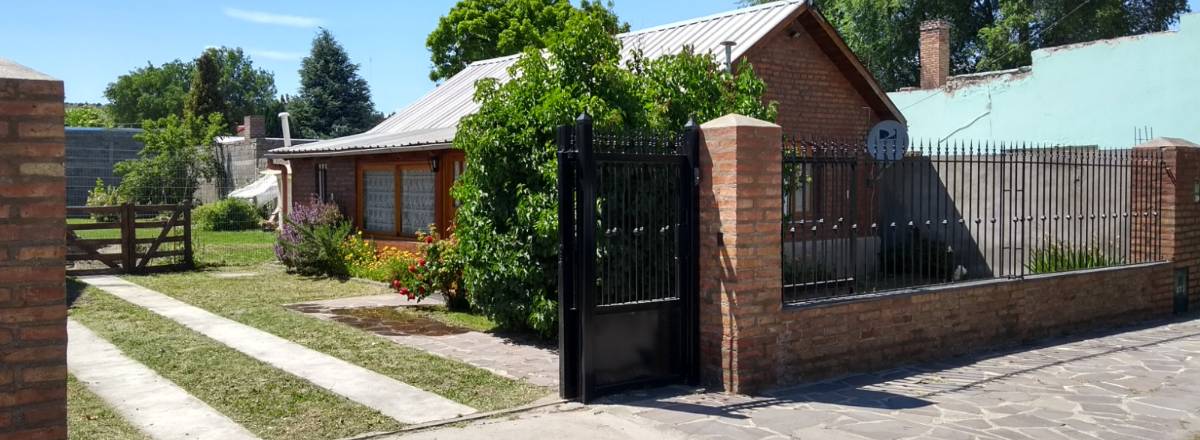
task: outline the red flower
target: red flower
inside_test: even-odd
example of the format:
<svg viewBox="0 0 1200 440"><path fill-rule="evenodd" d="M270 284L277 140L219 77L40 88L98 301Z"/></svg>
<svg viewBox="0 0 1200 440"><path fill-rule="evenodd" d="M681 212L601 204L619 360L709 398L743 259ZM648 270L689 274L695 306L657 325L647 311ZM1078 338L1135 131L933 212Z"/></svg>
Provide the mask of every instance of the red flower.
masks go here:
<svg viewBox="0 0 1200 440"><path fill-rule="evenodd" d="M418 286L418 291L420 294L424 294L426 290L424 286Z"/></svg>
<svg viewBox="0 0 1200 440"><path fill-rule="evenodd" d="M416 270L416 266L412 265L411 264L408 268L408 269L411 273L415 273L417 269Z"/></svg>
<svg viewBox="0 0 1200 440"><path fill-rule="evenodd" d="M426 260L422 258L418 260L418 265L422 267L424 267L426 264Z"/></svg>
<svg viewBox="0 0 1200 440"><path fill-rule="evenodd" d="M401 287L398 292L402 295L409 296L411 297L412 295L409 290L405 287Z"/></svg>
<svg viewBox="0 0 1200 440"><path fill-rule="evenodd" d="M399 279L394 279L391 284L393 289L398 290L401 288L401 283Z"/></svg>
<svg viewBox="0 0 1200 440"><path fill-rule="evenodd" d="M425 241L428 244L432 244L434 240L435 239L431 236L426 236Z"/></svg>
<svg viewBox="0 0 1200 440"><path fill-rule="evenodd" d="M411 293L407 294L407 298L410 302L411 301L415 299L415 295Z"/></svg>

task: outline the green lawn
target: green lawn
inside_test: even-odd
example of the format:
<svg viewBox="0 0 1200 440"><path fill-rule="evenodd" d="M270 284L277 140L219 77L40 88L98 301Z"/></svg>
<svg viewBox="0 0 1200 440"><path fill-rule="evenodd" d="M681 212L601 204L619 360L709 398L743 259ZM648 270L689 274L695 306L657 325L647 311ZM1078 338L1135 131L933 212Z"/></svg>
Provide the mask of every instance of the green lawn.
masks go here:
<svg viewBox="0 0 1200 440"><path fill-rule="evenodd" d="M71 316L119 348L128 356L147 366L264 439L321 439L340 438L368 432L394 430L402 427L399 423L371 409L328 392L294 376L251 358L165 318L93 288L71 281L68 288L83 295L72 305Z"/></svg>
<svg viewBox="0 0 1200 440"><path fill-rule="evenodd" d="M459 402L483 411L508 408L527 403L550 394L552 390L505 378L466 364L393 343L361 330L339 323L317 319L286 309L282 305L334 298L381 294L387 290L372 284L300 277L286 273L276 265L252 266L220 269L224 271L256 272L255 277L219 278L213 276L220 270L212 269L194 272L125 277L131 281L228 318L257 328ZM460 316L453 319L463 322L470 320ZM472 325L485 326L476 320Z"/></svg>
<svg viewBox="0 0 1200 440"><path fill-rule="evenodd" d="M78 381L74 376L68 375L68 437L73 440L148 440L150 439L128 423L99 397L87 389L86 385Z"/></svg>

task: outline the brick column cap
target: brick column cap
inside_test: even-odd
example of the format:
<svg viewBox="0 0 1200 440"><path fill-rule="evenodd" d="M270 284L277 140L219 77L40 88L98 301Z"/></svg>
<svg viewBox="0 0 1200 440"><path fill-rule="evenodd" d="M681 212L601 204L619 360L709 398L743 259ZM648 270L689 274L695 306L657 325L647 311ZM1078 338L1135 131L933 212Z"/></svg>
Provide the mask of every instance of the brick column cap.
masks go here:
<svg viewBox="0 0 1200 440"><path fill-rule="evenodd" d="M1197 144L1182 138L1162 137L1156 137L1156 138L1136 146L1133 148L1160 148L1171 147L1194 148L1200 148L1200 145Z"/></svg>
<svg viewBox="0 0 1200 440"><path fill-rule="evenodd" d="M701 124L701 129L712 129L726 127L736 127L734 126L747 127L781 128L779 125L751 117L733 113L712 120Z"/></svg>

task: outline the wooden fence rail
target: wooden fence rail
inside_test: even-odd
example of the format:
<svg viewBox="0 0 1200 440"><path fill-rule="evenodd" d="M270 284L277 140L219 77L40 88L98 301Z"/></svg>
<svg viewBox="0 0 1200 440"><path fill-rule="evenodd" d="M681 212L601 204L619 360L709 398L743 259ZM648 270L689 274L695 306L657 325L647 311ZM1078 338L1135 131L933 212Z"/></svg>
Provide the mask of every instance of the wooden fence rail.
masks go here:
<svg viewBox="0 0 1200 440"><path fill-rule="evenodd" d="M194 268L191 226L191 205L186 203L178 205L136 205L127 203L117 206L83 207L67 207L68 217L83 216L100 219L96 222L67 224L67 261L72 263L81 262L97 262L93 265L103 267L68 268L67 275L142 273L164 271L187 270ZM108 231L117 230L117 234L100 232L95 234L106 236L116 235L117 238L81 238L77 231ZM146 229L158 231L149 237L138 237L138 229ZM171 263L151 265L152 260L170 259ZM164 250L162 244L173 244L174 249Z"/></svg>

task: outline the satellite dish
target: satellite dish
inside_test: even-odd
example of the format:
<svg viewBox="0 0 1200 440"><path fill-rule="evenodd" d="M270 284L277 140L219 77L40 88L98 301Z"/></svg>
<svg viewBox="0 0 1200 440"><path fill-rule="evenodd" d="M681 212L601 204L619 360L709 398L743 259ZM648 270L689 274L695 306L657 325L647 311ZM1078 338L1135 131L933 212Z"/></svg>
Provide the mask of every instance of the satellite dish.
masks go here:
<svg viewBox="0 0 1200 440"><path fill-rule="evenodd" d="M867 137L867 143L868 153L875 159L879 161L897 161L903 158L909 144L907 129L904 125L894 120L884 120L874 125L870 130Z"/></svg>

